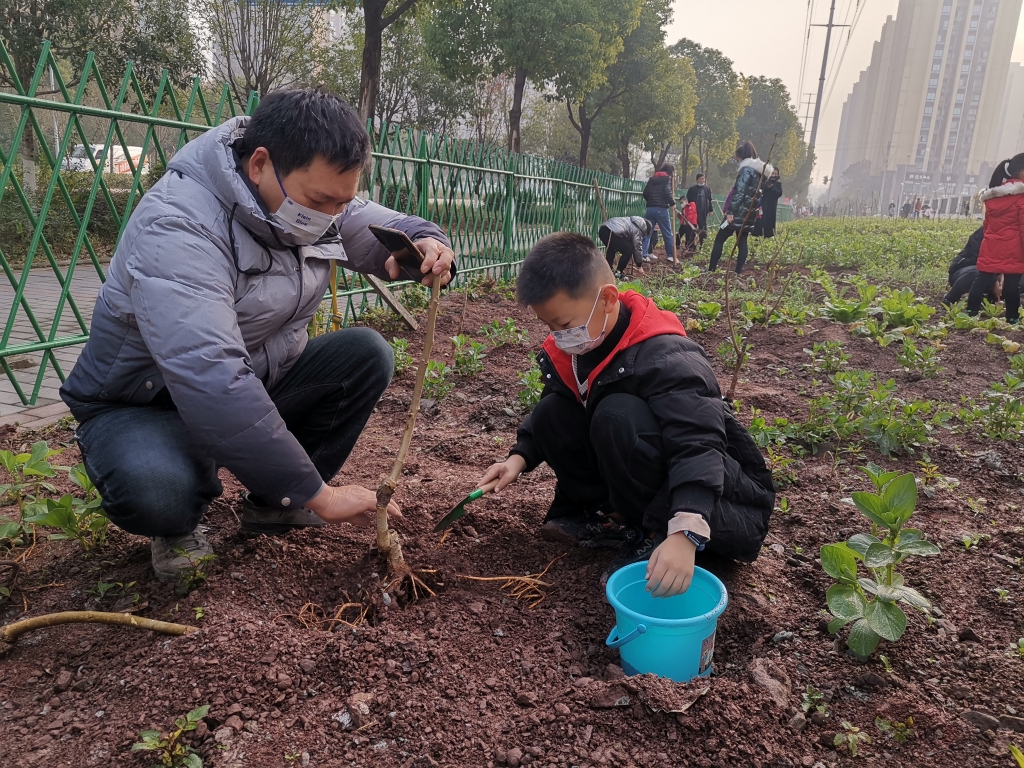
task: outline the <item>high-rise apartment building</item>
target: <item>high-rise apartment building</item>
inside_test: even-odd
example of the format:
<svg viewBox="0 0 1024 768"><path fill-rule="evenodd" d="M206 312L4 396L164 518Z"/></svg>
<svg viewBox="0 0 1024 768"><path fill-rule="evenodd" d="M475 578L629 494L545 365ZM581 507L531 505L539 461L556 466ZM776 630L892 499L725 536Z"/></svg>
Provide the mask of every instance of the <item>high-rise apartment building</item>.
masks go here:
<svg viewBox="0 0 1024 768"><path fill-rule="evenodd" d="M1024 0L901 0L895 18L889 16L874 47L871 60L844 105L833 173L840 186L851 167L857 165L857 178L874 178L881 205L912 194L930 198L967 195L997 159L1004 137L1004 119L1020 120L1020 116L1011 117L1004 105L1014 40Z"/></svg>

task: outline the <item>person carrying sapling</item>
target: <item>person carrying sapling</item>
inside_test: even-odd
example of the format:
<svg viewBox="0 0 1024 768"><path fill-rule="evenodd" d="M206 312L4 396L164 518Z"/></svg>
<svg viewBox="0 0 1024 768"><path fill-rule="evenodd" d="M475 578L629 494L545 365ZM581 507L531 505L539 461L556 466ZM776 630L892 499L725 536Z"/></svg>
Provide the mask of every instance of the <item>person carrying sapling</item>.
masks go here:
<svg viewBox="0 0 1024 768"><path fill-rule="evenodd" d="M749 562L756 559L767 531L775 497L771 473L747 430L735 419L701 347L687 338L679 319L636 292L619 292L605 259L589 237L559 232L541 239L527 256L517 281L518 303L530 307L552 332L537 357L545 384L541 400L519 428L517 442L506 461L490 466L480 485L497 479L496 493L545 461L554 469L558 483L540 535L548 539L619 548L601 580L630 563L648 560L648 590L661 598L685 592L692 578L695 552L705 548L724 556Z"/></svg>

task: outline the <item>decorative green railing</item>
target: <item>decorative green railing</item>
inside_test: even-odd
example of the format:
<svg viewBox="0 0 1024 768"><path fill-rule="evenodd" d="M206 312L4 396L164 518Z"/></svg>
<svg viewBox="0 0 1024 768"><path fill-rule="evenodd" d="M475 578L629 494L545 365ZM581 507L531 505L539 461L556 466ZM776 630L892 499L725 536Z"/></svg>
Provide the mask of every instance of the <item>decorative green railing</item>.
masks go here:
<svg viewBox="0 0 1024 768"><path fill-rule="evenodd" d="M96 287L136 204L162 173L168 161L187 141L230 117L253 112L259 100L254 92L243 109L226 84L213 90L196 78L188 89L176 88L165 71L154 89L146 89L129 62L115 95L107 88L90 53L73 83L61 74L68 71L45 43L30 79L23 83L6 48L0 43L0 80L13 86L0 90L0 263L11 289L0 288L0 364L23 405L35 404L49 368L63 381L66 374L54 351L85 342L90 328L71 290L88 278L91 289L79 298L92 304ZM478 143L388 125L372 129L375 151L374 162L363 183L369 197L383 204L436 221L449 235L459 259L459 281L484 273L509 278L532 244L543 235L564 229L596 236L602 218L594 188L599 188L607 215L643 214L642 183L545 159L515 154ZM352 323L367 309L383 305L361 274L339 272L339 322ZM22 386L8 360L24 353L42 353L33 384ZM29 284L32 276L58 286L56 300L41 301ZM75 277L83 257L93 275Z"/></svg>

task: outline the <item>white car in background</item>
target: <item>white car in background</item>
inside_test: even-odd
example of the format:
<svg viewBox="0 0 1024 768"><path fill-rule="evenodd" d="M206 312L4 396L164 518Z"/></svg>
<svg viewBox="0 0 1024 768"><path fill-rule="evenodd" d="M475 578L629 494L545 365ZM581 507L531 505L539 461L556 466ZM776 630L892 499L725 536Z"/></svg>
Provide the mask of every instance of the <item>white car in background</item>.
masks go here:
<svg viewBox="0 0 1024 768"><path fill-rule="evenodd" d="M112 147L112 152L104 160L103 173L128 174L132 173L129 157L137 170L141 160L143 166L142 171L146 173L149 169L148 159L143 159L143 151L141 146L128 146L126 155L125 148L121 144L117 144ZM80 144L75 146L70 156L62 160L61 170L85 172L93 170L93 165L87 154L85 145ZM91 145L92 157L98 161L104 149L104 145Z"/></svg>

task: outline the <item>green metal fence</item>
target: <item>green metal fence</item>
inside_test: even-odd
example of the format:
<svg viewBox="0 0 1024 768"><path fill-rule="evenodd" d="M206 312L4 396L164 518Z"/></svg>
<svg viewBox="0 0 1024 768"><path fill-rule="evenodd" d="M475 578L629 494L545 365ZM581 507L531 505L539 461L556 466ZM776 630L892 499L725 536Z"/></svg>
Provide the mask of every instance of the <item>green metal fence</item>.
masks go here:
<svg viewBox="0 0 1024 768"><path fill-rule="evenodd" d="M215 89L195 78L189 89L175 88L165 73L154 89L147 91L129 63L115 93L107 87L90 53L74 83L60 74L66 70L45 44L30 79L22 83L8 52L0 42L0 72L14 87L0 90L0 264L11 288L0 285L0 364L23 405L35 404L49 369L63 382L67 372L56 355L61 348L84 343L90 329L72 289L89 279L93 289L79 298L92 304L96 286L137 202L160 176L169 160L187 141L233 116L252 113L259 101L253 93L244 107L235 102L227 85ZM363 182L366 195L380 203L433 220L449 234L459 259L460 281L485 273L510 278L532 244L544 234L567 229L595 236L602 218L594 188L599 188L607 215L643 214L642 183L475 143L389 125L373 129L374 161ZM339 321L351 323L366 309L383 305L362 275L339 271ZM42 353L34 381L22 386L8 360L24 353ZM43 303L32 288L32 277L56 280L58 296Z"/></svg>

